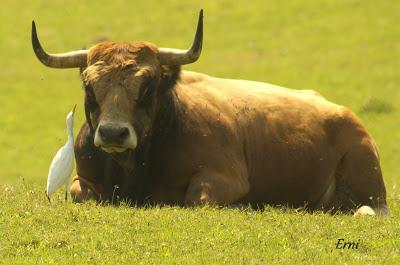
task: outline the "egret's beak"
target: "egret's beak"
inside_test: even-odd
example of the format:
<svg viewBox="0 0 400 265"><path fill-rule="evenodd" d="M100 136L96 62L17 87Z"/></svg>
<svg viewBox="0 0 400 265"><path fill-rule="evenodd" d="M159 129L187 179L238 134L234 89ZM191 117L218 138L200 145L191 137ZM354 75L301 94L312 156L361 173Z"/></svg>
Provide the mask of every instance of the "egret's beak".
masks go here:
<svg viewBox="0 0 400 265"><path fill-rule="evenodd" d="M71 111L73 115L75 113L76 105L77 104L75 104Z"/></svg>

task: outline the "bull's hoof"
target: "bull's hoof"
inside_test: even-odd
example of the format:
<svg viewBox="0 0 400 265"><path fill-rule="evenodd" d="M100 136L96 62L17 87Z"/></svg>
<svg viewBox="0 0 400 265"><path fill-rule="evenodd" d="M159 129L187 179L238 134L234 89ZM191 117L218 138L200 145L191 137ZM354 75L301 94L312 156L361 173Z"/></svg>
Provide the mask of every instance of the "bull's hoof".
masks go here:
<svg viewBox="0 0 400 265"><path fill-rule="evenodd" d="M375 211L370 207L365 205L363 206L358 209L357 210L354 214L353 216L355 217L358 216L376 216L376 215Z"/></svg>

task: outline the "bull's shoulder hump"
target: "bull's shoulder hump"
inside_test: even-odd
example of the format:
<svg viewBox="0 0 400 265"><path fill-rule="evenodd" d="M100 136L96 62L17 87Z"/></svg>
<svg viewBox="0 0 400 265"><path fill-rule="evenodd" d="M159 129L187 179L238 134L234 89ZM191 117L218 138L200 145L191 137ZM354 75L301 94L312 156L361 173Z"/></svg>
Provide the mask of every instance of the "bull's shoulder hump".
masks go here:
<svg viewBox="0 0 400 265"><path fill-rule="evenodd" d="M325 98L317 92L313 90L302 90L292 89L268 83L255 81L236 79L230 79L213 77L208 75L189 71L182 71L181 77L180 81L182 85L197 88L196 87L207 90L210 92L214 90L217 93L222 93L230 96L269 97L279 97L294 98L313 99L319 101L325 101Z"/></svg>
<svg viewBox="0 0 400 265"><path fill-rule="evenodd" d="M247 80L235 79L219 79L225 83L229 86L236 87L239 89L244 89L249 92L259 93L266 94L271 94L271 95L275 94L292 96L315 96L323 98L319 93L313 90L308 90L310 89L305 90L293 89L277 85L264 82Z"/></svg>
<svg viewBox="0 0 400 265"><path fill-rule="evenodd" d="M212 78L212 77L205 74L189 71L181 71L180 78L180 83L184 84L185 85L189 85L197 83L206 81Z"/></svg>

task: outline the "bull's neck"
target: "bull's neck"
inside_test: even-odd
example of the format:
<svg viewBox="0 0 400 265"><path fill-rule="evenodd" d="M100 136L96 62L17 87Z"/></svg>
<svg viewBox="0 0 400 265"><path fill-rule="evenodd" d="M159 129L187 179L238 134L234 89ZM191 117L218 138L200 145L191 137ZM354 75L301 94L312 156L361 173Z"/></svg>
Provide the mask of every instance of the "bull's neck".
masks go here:
<svg viewBox="0 0 400 265"><path fill-rule="evenodd" d="M152 136L152 145L155 141L162 145L165 143L169 143L174 140L178 139L181 133L181 116L182 114L181 105L178 99L175 88L171 88L162 98L152 127L153 129Z"/></svg>

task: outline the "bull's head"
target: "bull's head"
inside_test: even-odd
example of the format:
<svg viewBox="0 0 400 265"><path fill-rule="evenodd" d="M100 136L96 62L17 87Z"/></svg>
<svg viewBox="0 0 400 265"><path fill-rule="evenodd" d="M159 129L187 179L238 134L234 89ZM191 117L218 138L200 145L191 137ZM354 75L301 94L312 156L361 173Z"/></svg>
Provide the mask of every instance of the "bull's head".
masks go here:
<svg viewBox="0 0 400 265"><path fill-rule="evenodd" d="M42 47L38 39L34 22L32 22L32 42L33 48L39 60L48 67L59 68L80 68L82 73L82 79L85 89L85 100L86 118L94 136L94 144L108 152L122 152L128 149L135 149L140 141L147 135L155 110L154 103L160 93L160 83L165 73L165 66L176 66L193 63L199 58L202 46L203 24L203 15L201 9L199 17L195 38L191 48L187 50L183 50L164 48L158 48L154 45L146 42L126 43L104 42L98 44L87 50L82 50L59 54L48 54Z"/></svg>

